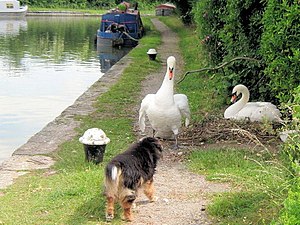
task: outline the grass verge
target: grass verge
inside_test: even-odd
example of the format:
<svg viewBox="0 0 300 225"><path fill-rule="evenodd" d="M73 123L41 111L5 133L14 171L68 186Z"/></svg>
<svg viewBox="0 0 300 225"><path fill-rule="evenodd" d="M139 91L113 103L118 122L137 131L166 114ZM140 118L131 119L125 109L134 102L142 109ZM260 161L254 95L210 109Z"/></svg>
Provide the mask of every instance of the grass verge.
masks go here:
<svg viewBox="0 0 300 225"><path fill-rule="evenodd" d="M144 21L147 31L147 35L142 39L138 47L132 50L129 54L132 61L131 66L125 69L119 81L107 92L99 97L97 103L98 110L93 114L89 116L80 118L82 125L78 130L78 136L72 140L65 143L60 147L60 151L56 152L52 155L57 161L54 167L49 170L43 171L35 171L18 179L15 184L3 191L4 195L0 197L0 224L70 224L74 225L78 224L105 224L104 220L105 202L102 195L103 173L104 166L111 157L124 150L128 144L133 142L135 138L132 127L134 121L134 117L127 117L135 114L133 108L137 103L137 97L140 92L140 83L147 74L160 68L161 64L157 61L149 61L146 53L149 48L159 45L160 41L159 32L155 31L148 17ZM84 154L83 147L78 140L85 130L92 127L99 127L104 130L112 141L107 146L104 162L99 165L93 165L84 161ZM114 221L114 225L122 223L119 217Z"/></svg>
<svg viewBox="0 0 300 225"><path fill-rule="evenodd" d="M204 151L199 149L190 154L188 158L189 160L188 166L193 171L201 174L205 174L208 180L226 182L230 182L233 187L233 192L218 194L213 197L214 201L208 208L208 212L215 217L219 224L270 224L271 221L277 218L287 191L290 185L288 178L292 175L289 170L285 167L287 161L280 155L260 154L247 148L211 148Z"/></svg>

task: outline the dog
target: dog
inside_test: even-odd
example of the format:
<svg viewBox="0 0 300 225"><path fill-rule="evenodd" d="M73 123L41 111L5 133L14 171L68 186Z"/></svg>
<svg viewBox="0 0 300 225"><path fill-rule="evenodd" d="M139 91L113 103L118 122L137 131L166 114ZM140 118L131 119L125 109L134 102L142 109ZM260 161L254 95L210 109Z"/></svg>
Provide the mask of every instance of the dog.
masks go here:
<svg viewBox="0 0 300 225"><path fill-rule="evenodd" d="M159 140L153 137L146 137L131 146L124 152L114 157L107 165L105 171L105 189L104 193L106 197L106 220L111 221L114 217L114 203L118 201L123 209L123 219L127 221L132 221L133 219L131 209L138 195L138 191L143 189L144 193L151 202L155 201L153 180L153 176L155 173L158 160L162 157L163 148Z"/></svg>

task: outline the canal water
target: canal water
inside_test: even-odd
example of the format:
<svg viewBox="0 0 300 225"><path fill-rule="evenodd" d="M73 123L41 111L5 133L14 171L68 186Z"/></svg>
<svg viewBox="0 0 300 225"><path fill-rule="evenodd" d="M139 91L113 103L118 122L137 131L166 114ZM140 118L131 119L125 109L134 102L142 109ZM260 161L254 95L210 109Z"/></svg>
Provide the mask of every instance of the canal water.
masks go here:
<svg viewBox="0 0 300 225"><path fill-rule="evenodd" d="M31 137L42 129L45 125L53 120L65 109L69 106L96 81L115 63L130 50L109 49L103 51L97 47L94 40L101 18L94 17L90 18L80 17L28 17L22 20L10 20L0 19L0 164Z"/></svg>

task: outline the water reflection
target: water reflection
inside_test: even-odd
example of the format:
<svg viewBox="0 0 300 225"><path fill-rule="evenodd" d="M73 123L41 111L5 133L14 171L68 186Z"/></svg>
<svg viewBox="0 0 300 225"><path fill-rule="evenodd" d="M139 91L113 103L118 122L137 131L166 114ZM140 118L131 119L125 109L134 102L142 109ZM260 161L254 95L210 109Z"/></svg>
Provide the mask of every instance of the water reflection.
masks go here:
<svg viewBox="0 0 300 225"><path fill-rule="evenodd" d="M97 53L99 57L101 68L101 72L105 73L105 72L109 69L124 56L132 49L130 48L124 48L126 47L119 49L110 47L106 47L98 45L97 46Z"/></svg>
<svg viewBox="0 0 300 225"><path fill-rule="evenodd" d="M0 113L0 163L11 155L14 150L24 143L33 135L39 131L48 123L56 117L66 108L70 105L86 90L97 80L98 80L114 61L109 65L100 65L104 59L99 61L100 54L94 44L94 39L99 23L99 18L84 18L70 17L66 18L44 17L33 18L29 17L25 20L19 21L0 21Z"/></svg>
<svg viewBox="0 0 300 225"><path fill-rule="evenodd" d="M26 31L27 29L27 20L23 18L24 19L0 19L0 36L14 36L18 35L20 31Z"/></svg>

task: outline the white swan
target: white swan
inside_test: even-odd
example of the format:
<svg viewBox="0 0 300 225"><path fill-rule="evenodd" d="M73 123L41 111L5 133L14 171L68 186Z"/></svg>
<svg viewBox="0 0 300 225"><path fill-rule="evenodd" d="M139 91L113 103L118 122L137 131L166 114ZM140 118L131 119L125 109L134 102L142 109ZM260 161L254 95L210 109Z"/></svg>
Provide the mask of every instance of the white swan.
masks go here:
<svg viewBox="0 0 300 225"><path fill-rule="evenodd" d="M164 78L163 82L160 88L156 94L150 94L146 95L142 101L141 106L139 112L139 123L140 129L143 133L145 130L145 119L146 114L153 130L153 135L157 137L169 139L174 135L175 141L175 147L178 148L178 135L181 124L182 117L185 117L185 126L189 126L190 116L190 111L188 103L188 99L186 95L182 94L174 94L174 90L175 68L176 62L175 57L171 56L167 60L167 71Z"/></svg>
<svg viewBox="0 0 300 225"><path fill-rule="evenodd" d="M224 114L224 118L232 119L237 120L243 120L247 119L251 121L264 121L264 120L277 122L281 122L281 114L279 110L278 110L276 106L269 102L248 102L250 96L249 91L247 87L241 84L234 86L232 93L232 98L231 100L234 104L230 106L225 110ZM242 95L241 99L236 102L235 103L236 99L241 93Z"/></svg>

